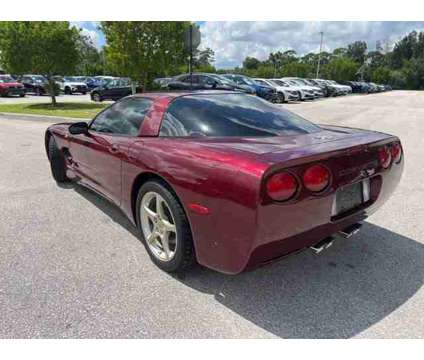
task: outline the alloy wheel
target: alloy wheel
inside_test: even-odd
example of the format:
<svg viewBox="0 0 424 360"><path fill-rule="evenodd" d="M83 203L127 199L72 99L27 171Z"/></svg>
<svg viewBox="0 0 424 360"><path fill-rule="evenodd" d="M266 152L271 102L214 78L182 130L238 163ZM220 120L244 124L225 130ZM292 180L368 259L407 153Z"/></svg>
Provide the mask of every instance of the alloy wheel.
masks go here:
<svg viewBox="0 0 424 360"><path fill-rule="evenodd" d="M177 230L172 212L167 202L161 195L153 191L145 193L141 201L140 214L139 214L142 231L147 245L155 257L162 261L166 262L172 260L176 253L178 238Z"/></svg>

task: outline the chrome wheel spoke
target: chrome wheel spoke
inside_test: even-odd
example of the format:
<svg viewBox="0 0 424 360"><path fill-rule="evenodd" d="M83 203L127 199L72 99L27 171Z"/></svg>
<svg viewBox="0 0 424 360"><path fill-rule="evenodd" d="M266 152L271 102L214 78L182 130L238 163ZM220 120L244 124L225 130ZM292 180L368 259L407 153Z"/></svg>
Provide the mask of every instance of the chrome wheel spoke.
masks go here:
<svg viewBox="0 0 424 360"><path fill-rule="evenodd" d="M177 248L178 238L177 230L172 212L166 200L161 195L154 191L150 191L143 195L141 202L139 217L142 231L147 245L153 255L162 261L169 261L173 259Z"/></svg>
<svg viewBox="0 0 424 360"><path fill-rule="evenodd" d="M171 251L169 247L169 243L167 234L164 234L160 236L160 239L164 255L167 261L168 260L169 260L171 256Z"/></svg>
<svg viewBox="0 0 424 360"><path fill-rule="evenodd" d="M167 206L163 198L159 195L157 195L156 200L156 211L160 219L165 220L167 219L167 217L164 210L164 206Z"/></svg>
<svg viewBox="0 0 424 360"><path fill-rule="evenodd" d="M169 233L170 232L176 233L176 229L175 225L171 223L166 220L162 220L162 223L164 227L165 231L165 232Z"/></svg>
<svg viewBox="0 0 424 360"><path fill-rule="evenodd" d="M148 217L149 217L151 221L155 221L154 220L157 216L157 214L147 206L144 206L143 209L146 213Z"/></svg>
<svg viewBox="0 0 424 360"><path fill-rule="evenodd" d="M151 232L149 236L146 239L146 240L149 244L153 244L155 239L157 235L155 231Z"/></svg>

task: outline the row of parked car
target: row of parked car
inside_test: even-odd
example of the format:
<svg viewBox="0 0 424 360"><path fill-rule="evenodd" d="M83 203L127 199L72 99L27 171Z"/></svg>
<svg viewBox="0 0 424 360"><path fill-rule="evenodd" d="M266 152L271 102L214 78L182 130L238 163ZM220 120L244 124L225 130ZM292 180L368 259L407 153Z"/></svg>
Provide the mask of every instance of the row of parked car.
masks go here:
<svg viewBox="0 0 424 360"><path fill-rule="evenodd" d="M88 77L82 76L53 76L56 85L55 92L56 96L62 93L69 95L76 94L85 94L90 93L92 101L117 100L132 93L131 80L128 78L105 76ZM48 95L50 91L47 78L42 75L38 75L28 74L20 76L15 76L4 74L0 76L0 96L18 96L23 97L28 93L34 94L39 96L44 95ZM135 87L137 92L141 92L143 90L139 87Z"/></svg>
<svg viewBox="0 0 424 360"><path fill-rule="evenodd" d="M247 76L238 74L192 73L179 75L172 78L159 78L154 81L161 89L172 90L206 90L210 89L223 90L235 90L257 95L269 101L278 103L309 100L325 97L345 95L352 93L373 93L391 90L390 86L365 82L349 81L340 84L333 80L317 79L309 79L290 77L268 79L262 78L251 78ZM62 93L70 95L75 94L90 94L92 100L98 102L105 100L117 100L133 93L131 79L123 77L101 76L90 77L82 76L55 76L56 94ZM27 93L42 95L49 93L48 81L43 75L24 75L16 78L10 75L0 75L0 96L6 96L17 95L23 97ZM143 90L140 86L136 86L135 91L139 93Z"/></svg>
<svg viewBox="0 0 424 360"><path fill-rule="evenodd" d="M308 79L293 77L275 78L271 79L259 78L251 78L247 76L238 74L225 74L196 73L192 74L184 74L176 76L172 78L163 78L155 79L155 83L163 89L174 90L204 90L208 89L225 90L235 90L257 95L269 101L278 103L292 101L302 101L325 97L345 95L352 93L371 93L391 90L391 86L362 82L356 82L352 81L343 83L338 83L333 80L317 79Z"/></svg>

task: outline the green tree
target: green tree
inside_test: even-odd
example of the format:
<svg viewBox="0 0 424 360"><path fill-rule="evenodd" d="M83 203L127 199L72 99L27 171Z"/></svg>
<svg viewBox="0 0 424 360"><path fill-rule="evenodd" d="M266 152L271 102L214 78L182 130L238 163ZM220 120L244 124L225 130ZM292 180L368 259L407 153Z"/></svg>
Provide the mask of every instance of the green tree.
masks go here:
<svg viewBox="0 0 424 360"><path fill-rule="evenodd" d="M337 48L333 50L333 56L340 57L342 57L347 56L347 50L348 52L347 48L341 47L339 48Z"/></svg>
<svg viewBox="0 0 424 360"><path fill-rule="evenodd" d="M292 77L299 77L306 78L313 77L314 70L314 66L315 65L302 63L292 62L283 67L281 76Z"/></svg>
<svg viewBox="0 0 424 360"><path fill-rule="evenodd" d="M378 83L383 84L387 84L391 83L391 72L389 68L381 66L374 69L372 73L372 81Z"/></svg>
<svg viewBox="0 0 424 360"><path fill-rule="evenodd" d="M416 31L413 31L410 33L395 44L391 58L393 68L400 69L403 65L405 60L409 60L413 58L416 53L418 40L418 35Z"/></svg>
<svg viewBox="0 0 424 360"><path fill-rule="evenodd" d="M345 57L341 57L339 58L335 58L329 62L326 66L323 67L322 72L325 78L326 78L338 81L347 81L355 79L357 73L359 68L358 64L353 60L349 58Z"/></svg>
<svg viewBox="0 0 424 360"><path fill-rule="evenodd" d="M17 22L0 22L0 51L2 55L2 61L7 71L15 74L34 73L42 74L46 76L53 105L56 105L56 101L55 92L57 87L53 79L53 75L72 73L75 69L79 61L78 42L80 38L79 31L75 28L70 26L69 22Z"/></svg>
<svg viewBox="0 0 424 360"><path fill-rule="evenodd" d="M196 50L194 53L193 65L195 69L198 68L203 68L212 67L212 63L214 62L214 55L215 55L214 51L210 48L207 48L203 50Z"/></svg>
<svg viewBox="0 0 424 360"><path fill-rule="evenodd" d="M353 43L348 45L347 52L346 50L346 55L355 61L359 64L362 64L365 60L365 58L367 50L367 46L366 42L362 41L356 41Z"/></svg>
<svg viewBox="0 0 424 360"><path fill-rule="evenodd" d="M104 56L103 51L97 49L92 42L87 36L81 35L78 42L79 62L76 69L76 74L80 75L91 76L100 75L104 75L105 65Z"/></svg>
<svg viewBox="0 0 424 360"><path fill-rule="evenodd" d="M253 57L246 57L244 61L243 62L243 68L249 70L253 70L258 68L261 63L261 61Z"/></svg>
<svg viewBox="0 0 424 360"><path fill-rule="evenodd" d="M105 48L106 59L108 68L114 73L121 76L128 76L134 81L141 81L145 88L151 88L153 79L157 76L169 76L176 73L183 65L187 64L187 60L188 54L184 46L184 32L189 28L190 22L171 21L107 21L101 23L101 29L105 36L107 44Z"/></svg>
<svg viewBox="0 0 424 360"><path fill-rule="evenodd" d="M409 60L404 61L404 65L401 70L405 80L405 84L407 89L420 89L418 90L424 89L424 59L420 58L418 59L414 58Z"/></svg>

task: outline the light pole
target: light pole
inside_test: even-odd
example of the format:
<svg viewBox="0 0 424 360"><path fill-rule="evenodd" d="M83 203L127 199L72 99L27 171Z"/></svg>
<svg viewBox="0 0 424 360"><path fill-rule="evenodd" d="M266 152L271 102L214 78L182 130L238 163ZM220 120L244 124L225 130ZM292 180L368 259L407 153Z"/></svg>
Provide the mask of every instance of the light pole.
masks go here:
<svg viewBox="0 0 424 360"><path fill-rule="evenodd" d="M324 34L321 30L320 35L321 33L320 49L319 51L318 60L316 74L316 78L320 77L319 76L320 65L321 55L322 48L323 42L323 34Z"/></svg>

